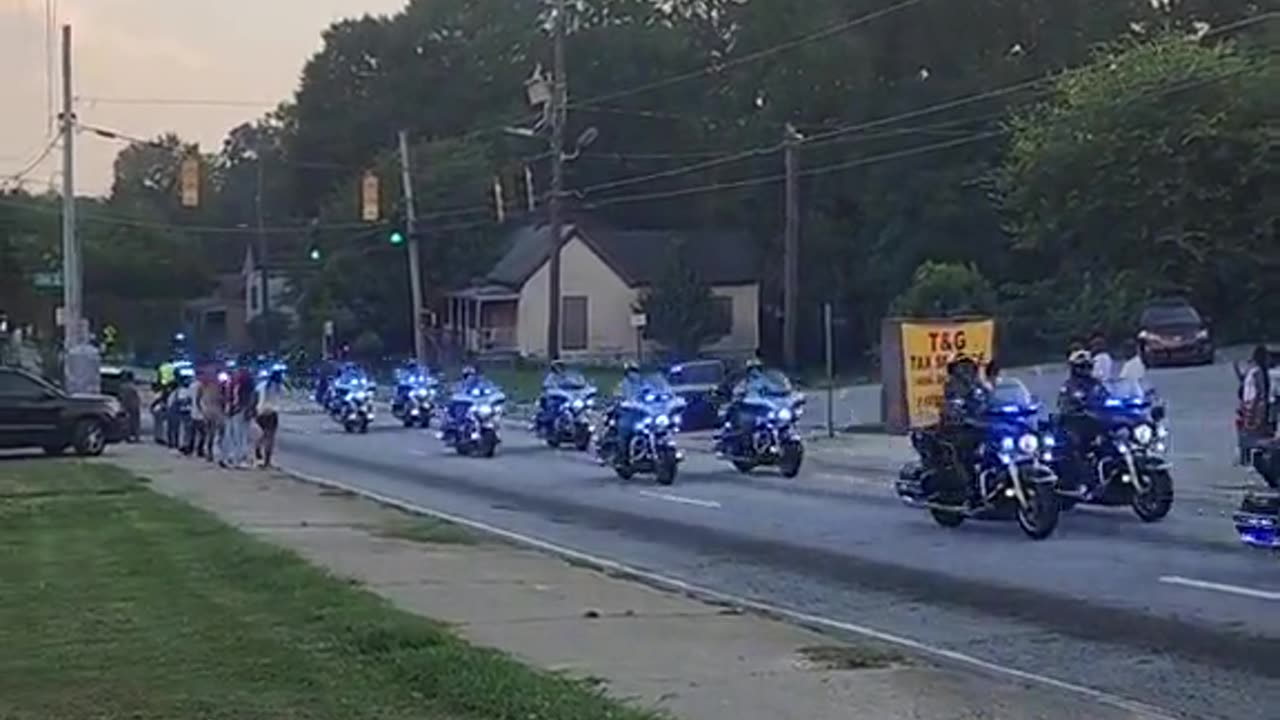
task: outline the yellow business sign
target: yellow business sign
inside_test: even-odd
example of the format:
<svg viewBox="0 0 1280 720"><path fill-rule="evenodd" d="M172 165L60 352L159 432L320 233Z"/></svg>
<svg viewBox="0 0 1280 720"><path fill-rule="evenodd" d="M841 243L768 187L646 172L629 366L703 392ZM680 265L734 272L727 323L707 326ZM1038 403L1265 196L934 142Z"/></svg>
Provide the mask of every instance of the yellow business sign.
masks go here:
<svg viewBox="0 0 1280 720"><path fill-rule="evenodd" d="M960 354L973 359L982 367L991 360L993 350L994 320L987 319L961 322L905 322L901 325L903 356L903 373L910 427L926 426L937 422L943 400L947 365Z"/></svg>

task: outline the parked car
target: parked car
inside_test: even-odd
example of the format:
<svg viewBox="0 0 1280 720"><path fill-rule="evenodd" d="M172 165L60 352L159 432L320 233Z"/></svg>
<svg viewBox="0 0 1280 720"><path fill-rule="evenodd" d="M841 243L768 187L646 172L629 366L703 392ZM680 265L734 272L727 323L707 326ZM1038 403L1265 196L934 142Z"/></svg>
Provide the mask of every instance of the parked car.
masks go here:
<svg viewBox="0 0 1280 720"><path fill-rule="evenodd" d="M1143 311L1140 317L1137 337L1138 347L1145 364L1150 367L1162 364L1212 364L1215 356L1215 347L1208 322L1189 302L1181 299L1166 299L1152 302Z"/></svg>
<svg viewBox="0 0 1280 720"><path fill-rule="evenodd" d="M697 360L673 365L666 371L666 377L674 393L686 401L682 414L682 428L689 431L712 429L719 425L719 409L723 402L721 395L728 372L724 362L717 360Z"/></svg>
<svg viewBox="0 0 1280 720"><path fill-rule="evenodd" d="M0 367L0 449L38 447L50 454L61 454L71 447L80 456L96 456L101 454L107 445L124 439L128 427L118 400L102 395L70 395L38 376L21 369Z"/></svg>

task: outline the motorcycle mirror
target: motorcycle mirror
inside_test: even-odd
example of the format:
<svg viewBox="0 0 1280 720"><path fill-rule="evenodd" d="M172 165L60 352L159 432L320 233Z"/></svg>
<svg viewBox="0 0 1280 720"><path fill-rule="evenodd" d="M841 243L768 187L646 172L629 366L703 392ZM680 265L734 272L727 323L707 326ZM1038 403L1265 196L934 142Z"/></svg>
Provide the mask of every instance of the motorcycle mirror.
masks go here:
<svg viewBox="0 0 1280 720"><path fill-rule="evenodd" d="M1158 422L1163 420L1166 416L1166 409L1162 406L1158 406L1152 409L1152 418Z"/></svg>

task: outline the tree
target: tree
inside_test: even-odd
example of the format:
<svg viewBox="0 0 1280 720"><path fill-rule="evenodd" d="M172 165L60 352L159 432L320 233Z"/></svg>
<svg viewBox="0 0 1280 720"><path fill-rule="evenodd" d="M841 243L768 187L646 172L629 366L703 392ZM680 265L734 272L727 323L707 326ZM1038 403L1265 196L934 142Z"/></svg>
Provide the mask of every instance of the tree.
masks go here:
<svg viewBox="0 0 1280 720"><path fill-rule="evenodd" d="M1275 234L1280 167L1268 149L1275 144L1274 119L1280 112L1276 89L1280 81L1273 55L1240 53L1229 43L1207 44L1177 33L1145 41L1124 40L1102 48L1089 65L1061 76L1049 101L1012 116L1010 151L995 177L997 194L1019 247L1033 254L1042 276L1101 277L1123 271L1141 291L1184 291L1210 310L1250 306L1266 301L1265 276L1280 260ZM1226 336L1258 330L1230 318L1219 330Z"/></svg>
<svg viewBox="0 0 1280 720"><path fill-rule="evenodd" d="M950 317L976 315L992 315L996 309L996 293L985 277L971 264L925 262L915 271L911 285L894 301L893 310L895 314L907 317Z"/></svg>
<svg viewBox="0 0 1280 720"><path fill-rule="evenodd" d="M727 325L720 306L715 303L711 289L690 260L686 245L677 240L668 251L666 264L650 290L643 295L638 309L647 316L646 334L683 358L695 356L704 345L723 336Z"/></svg>

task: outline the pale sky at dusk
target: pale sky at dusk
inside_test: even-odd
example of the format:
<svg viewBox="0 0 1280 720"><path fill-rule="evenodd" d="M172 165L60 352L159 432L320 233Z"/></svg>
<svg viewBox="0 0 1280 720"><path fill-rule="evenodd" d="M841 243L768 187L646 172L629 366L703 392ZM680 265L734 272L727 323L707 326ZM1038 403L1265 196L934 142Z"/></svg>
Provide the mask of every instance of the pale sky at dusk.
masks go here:
<svg viewBox="0 0 1280 720"><path fill-rule="evenodd" d="M81 121L146 138L171 129L209 151L218 148L228 128L257 116L293 94L304 61L320 47L320 32L333 20L366 13L383 14L398 11L407 0L48 0L57 10L59 27L68 21L73 27L76 96L124 99L207 99L260 102L262 106L220 107L96 103L85 100L76 108ZM0 178L11 176L39 154L47 138L45 0L0 0L0 65L5 77L0 89ZM102 194L110 189L112 160L122 145L81 133L77 141L77 194ZM60 168L60 154L55 151L28 178L27 190L42 191ZM60 98L60 84L53 88Z"/></svg>

